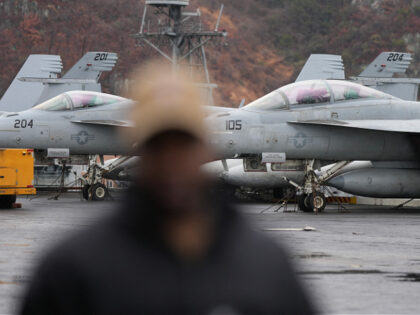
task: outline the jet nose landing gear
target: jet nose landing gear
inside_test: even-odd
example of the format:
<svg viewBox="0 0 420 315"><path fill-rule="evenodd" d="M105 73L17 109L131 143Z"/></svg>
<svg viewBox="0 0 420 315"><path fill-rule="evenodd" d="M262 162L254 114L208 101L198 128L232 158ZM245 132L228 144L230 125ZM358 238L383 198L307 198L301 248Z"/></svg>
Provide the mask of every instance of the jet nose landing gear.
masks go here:
<svg viewBox="0 0 420 315"><path fill-rule="evenodd" d="M297 202L298 200L298 206L301 211L306 212L323 212L326 206L326 199L323 193L319 192L315 192L315 193L306 194L304 193L300 195L299 196Z"/></svg>

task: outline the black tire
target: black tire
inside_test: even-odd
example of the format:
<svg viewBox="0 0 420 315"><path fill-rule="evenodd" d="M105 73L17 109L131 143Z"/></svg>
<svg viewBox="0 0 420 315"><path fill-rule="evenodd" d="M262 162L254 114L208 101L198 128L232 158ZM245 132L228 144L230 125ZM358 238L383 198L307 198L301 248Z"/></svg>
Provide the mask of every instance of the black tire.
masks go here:
<svg viewBox="0 0 420 315"><path fill-rule="evenodd" d="M100 183L98 183L94 185L93 186L91 189L92 196L92 200L99 201L104 201L106 198L108 194L108 192L106 186Z"/></svg>
<svg viewBox="0 0 420 315"><path fill-rule="evenodd" d="M85 200L89 200L89 190L91 186L92 185L86 184L82 187L82 195Z"/></svg>
<svg viewBox="0 0 420 315"><path fill-rule="evenodd" d="M304 200L304 204L307 210L307 212L312 212L315 210L312 208L311 199L311 194L308 194Z"/></svg>
<svg viewBox="0 0 420 315"><path fill-rule="evenodd" d="M17 197L17 195L10 195L10 196L12 203L12 204L16 203Z"/></svg>
<svg viewBox="0 0 420 315"><path fill-rule="evenodd" d="M320 192L316 192L314 193L309 195L309 203L311 208L314 209L317 207L318 207L318 212L323 212L326 206L327 202L325 196Z"/></svg>
<svg viewBox="0 0 420 315"><path fill-rule="evenodd" d="M14 204L16 200L16 195L4 195L0 196L0 208L3 209L12 209Z"/></svg>
<svg viewBox="0 0 420 315"><path fill-rule="evenodd" d="M308 197L308 195L304 194L302 194L298 196L298 206L301 211L306 212L310 212L313 210L311 209L310 209L305 201Z"/></svg>

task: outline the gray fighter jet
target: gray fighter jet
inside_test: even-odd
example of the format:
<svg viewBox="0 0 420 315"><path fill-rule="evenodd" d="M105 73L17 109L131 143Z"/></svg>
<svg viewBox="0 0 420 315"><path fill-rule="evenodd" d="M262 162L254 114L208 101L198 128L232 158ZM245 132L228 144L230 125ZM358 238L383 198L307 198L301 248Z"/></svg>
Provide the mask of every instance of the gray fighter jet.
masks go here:
<svg viewBox="0 0 420 315"><path fill-rule="evenodd" d="M108 52L88 52L68 71L60 78L58 76L61 72L63 68L61 57L57 55L30 55L20 70L3 96L0 101L0 110L3 118L19 116L17 113L31 108L35 105L43 102L67 91L77 90L101 92L101 85L98 81L103 72L111 71L115 65L118 59L117 54ZM20 127L14 129L24 129L27 127L31 128L31 119L29 122L25 119L19 123L19 119L16 119L14 127ZM45 138L45 134L43 131L44 137L40 138L40 143L44 143ZM48 114L45 120L49 122L50 118ZM31 147L36 146L36 141L34 141Z"/></svg>
<svg viewBox="0 0 420 315"><path fill-rule="evenodd" d="M226 157L241 157L262 161L268 157L275 163L281 163L288 159L305 161L305 183L300 187L302 192L299 201L301 210L322 209L325 205L325 198L320 191L320 186L326 183L341 169L351 161L357 160L388 161L386 170L392 170L418 160L418 146L420 138L420 107L418 102L405 101L390 95L355 83L335 80L306 80L285 86L255 101L240 109L215 114L209 117L208 121L213 133L212 141ZM388 53L388 59L396 65L406 63L405 56ZM322 175L316 175L314 171L322 166L337 161L341 161ZM409 186L411 181L403 184Z"/></svg>
<svg viewBox="0 0 420 315"><path fill-rule="evenodd" d="M241 191L246 191L247 193L266 194L271 190L274 196L278 198L286 198L290 193L290 185L285 177L298 185L302 185L304 181L304 169L303 160L288 160L284 163L278 164L266 163L262 165L258 162L258 158L252 159L245 159L243 164L241 159L231 160L227 160L224 164L220 161L211 163L218 168L212 167L212 173L217 172L222 179L229 184L237 187L241 187ZM403 78L394 78L394 74L404 74L409 65L411 60L411 55L408 53L400 53L396 52L392 53L395 56L403 56L402 62L397 63L387 60L390 53L383 52L372 63L368 65L358 77L352 77L352 80L363 83L398 97L405 97L405 99L417 99L417 94L419 79ZM344 79L345 77L343 61L340 55L313 54L308 59L305 65L298 76L296 82L312 79ZM359 168L366 165L366 163L351 163L353 169L356 164ZM349 170L348 166L344 170Z"/></svg>
<svg viewBox="0 0 420 315"><path fill-rule="evenodd" d="M227 170L222 168L223 162L215 162L208 166L212 173L219 173L229 183L236 186L243 186L259 188L275 188L278 196L282 194L284 187L289 185L288 182L296 182L301 186L304 182L305 178L304 174L305 164L305 160L292 160L288 159L285 163L276 163L275 159L272 163L266 163L262 164L258 156L253 156L245 159L245 163L238 159L236 163L231 160L226 161ZM322 55L312 55L299 76L297 80L303 80L307 74L320 77L333 77L340 78L344 77L344 70L340 56ZM368 68L375 70L378 63L381 63L379 74L374 72L372 74L377 76L371 79L379 79L384 72L388 78L389 73L405 70L408 65L406 61L410 59L409 53L404 59L404 64L399 66L388 63L384 59L387 53L382 53ZM120 171L126 172L132 159L124 157L122 164L117 166L112 172L108 172L106 176L121 179ZM212 112L218 112L213 107ZM345 168L342 170L347 170L350 168ZM225 107L222 111L226 112ZM384 69L390 69L385 72ZM323 169L329 169L332 167Z"/></svg>
<svg viewBox="0 0 420 315"><path fill-rule="evenodd" d="M49 157L67 157L71 154L122 154L128 152L118 137L117 127L126 127L130 125L126 119L128 115L128 111L132 104L132 101L116 96L97 92L85 91L71 91L59 95L28 110L17 112L5 112L0 117L0 146L10 148L32 148L45 151Z"/></svg>
<svg viewBox="0 0 420 315"><path fill-rule="evenodd" d="M63 66L60 55L43 55L37 54L29 56L5 93L0 101L0 112L19 112L29 109L38 104L67 91L77 90L101 92L101 85L99 82L102 72L111 71L115 65L118 59L117 54L109 52L87 52L73 67L60 77ZM56 160L46 158L43 150L37 150L35 162L35 182L37 186L50 185L52 180L56 181L58 176L65 174L60 171L61 165L50 165L58 163ZM71 169L75 172L80 173L82 165L87 165L89 161L89 156L85 155L72 155L62 160L73 165L67 165L66 168ZM73 179L65 176L65 180L69 180L73 181ZM36 148L37 144L35 140L32 146ZM51 170L57 172L52 176ZM45 175L46 168L50 171ZM42 143L44 138L40 138ZM59 153L63 154L62 149Z"/></svg>

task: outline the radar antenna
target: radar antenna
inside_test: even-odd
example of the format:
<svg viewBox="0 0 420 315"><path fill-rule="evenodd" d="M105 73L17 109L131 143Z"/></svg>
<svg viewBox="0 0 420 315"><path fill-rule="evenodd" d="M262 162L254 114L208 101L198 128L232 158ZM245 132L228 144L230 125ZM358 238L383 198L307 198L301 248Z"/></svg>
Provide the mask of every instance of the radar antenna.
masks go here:
<svg viewBox="0 0 420 315"><path fill-rule="evenodd" d="M217 85L211 83L207 62L205 47L207 44L218 41L223 43L227 33L225 30L219 31L219 28L224 6L222 5L218 16L216 24L213 30L205 30L201 18L201 13L199 9L194 12L188 12L184 10L189 4L189 0L146 0L139 33L133 35L137 40L137 45L141 46L145 45L157 52L172 64L172 70L175 74L182 67L187 67L189 73L193 82L206 91L206 97L207 105L214 105L213 94L213 90ZM153 19L148 19L148 9L153 10Z"/></svg>

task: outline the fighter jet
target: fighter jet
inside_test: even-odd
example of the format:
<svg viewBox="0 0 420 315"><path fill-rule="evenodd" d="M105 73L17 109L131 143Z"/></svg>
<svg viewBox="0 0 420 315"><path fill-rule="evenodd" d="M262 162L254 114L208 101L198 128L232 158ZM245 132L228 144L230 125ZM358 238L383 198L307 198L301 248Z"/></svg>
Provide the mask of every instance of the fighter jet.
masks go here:
<svg viewBox="0 0 420 315"><path fill-rule="evenodd" d="M52 144L60 140L60 132L54 127L55 123L62 124L59 120L68 118L62 111L77 110L78 115L85 115L83 110L90 109L113 103L120 102L125 99L105 94L86 92L87 91L101 92L101 85L98 81L103 71L111 71L115 65L118 58L115 53L103 52L88 52L66 73L61 78L57 78L63 67L60 56L54 55L30 55L3 96L0 101L0 113L1 121L9 137L0 143L3 148L12 143L24 146L28 143L20 135L24 135L25 139L32 138L27 147L43 149L46 142ZM82 134L79 138L81 143L87 143L92 136ZM56 96L64 92L73 90L77 92L65 93L57 97ZM39 141L40 146L37 145L38 139L38 131L40 136ZM38 122L33 121L35 116ZM63 124L59 127L63 130ZM18 135L14 137L10 134ZM84 90L79 92L76 90Z"/></svg>
<svg viewBox="0 0 420 315"><path fill-rule="evenodd" d="M71 91L59 95L32 108L21 112L5 112L0 117L0 146L10 148L34 148L38 150L43 150L51 157L65 157L70 154L122 154L127 152L118 137L117 127L127 127L131 124L126 120L129 109L132 105L132 101L124 98L108 94L88 91Z"/></svg>
<svg viewBox="0 0 420 315"><path fill-rule="evenodd" d="M285 177L295 183L302 185L304 181L304 169L303 160L288 160L283 163L270 163L260 164L256 157L253 159L246 159L243 164L241 159L232 160L228 159L225 163L226 168L221 161L211 163L213 173L217 171L220 177L227 183L241 188L241 192L245 190L248 194L253 192L259 194L263 191L271 190L274 197L282 199L290 195L290 183L283 178ZM351 77L353 81L363 83L383 91L389 91L391 95L404 97L407 99L417 99L417 94L419 79L403 78L394 78L394 74L404 74L412 59L409 53L394 52L392 56L403 56L403 61L396 64L392 61L388 61L390 53L385 52L378 55L372 63L368 65L358 77ZM312 79L339 79L343 80L345 76L343 60L340 55L313 54L308 59L295 82ZM357 165L360 167L366 163L352 163L352 166Z"/></svg>
<svg viewBox="0 0 420 315"><path fill-rule="evenodd" d="M3 113L3 116L8 115L3 112L15 113L26 110L49 99L67 91L77 90L101 92L101 85L99 82L102 72L107 72L112 70L118 59L117 54L109 52L87 52L73 67L60 77L63 67L61 57L57 55L49 55L37 54L29 56L5 93L0 101L0 109ZM46 177L44 170L48 168L56 171L54 181L61 175L68 174L60 171L62 165L55 165L51 168L51 164L56 164L58 160L48 158L42 149L35 152L35 182L37 186L47 185L51 185L51 172ZM89 161L89 157L85 155L71 156L59 161L65 161L72 164L66 164L66 169L72 169L74 173L80 173L82 169L82 165L87 165ZM36 149L36 141L32 144ZM65 178L71 180L66 175ZM41 142L44 141L41 137Z"/></svg>
<svg viewBox="0 0 420 315"><path fill-rule="evenodd" d="M305 181L301 188L303 192L299 198L300 209L308 211L325 208L325 198L319 187L325 183L350 161L359 160L384 161L398 161L400 166L408 161L417 161L418 157L417 145L420 138L420 103L405 101L393 96L352 82L333 80L305 80L285 86L255 101L240 109L214 114L207 119L213 134L212 141L228 159L230 157L263 160L264 156L278 156L278 162L282 163L286 159L303 160L305 164ZM315 175L315 169L337 161L342 161L322 176ZM395 53L388 53L389 60L396 65L406 62L404 55L395 56ZM394 163L387 170L397 167Z"/></svg>
<svg viewBox="0 0 420 315"><path fill-rule="evenodd" d="M36 160L44 160L59 159L73 165L73 158L78 159L82 156L97 155L114 155L127 154L130 150L130 146L125 145L125 142L121 141L119 128L128 128L132 125L127 119L129 111L134 101L113 95L88 91L71 91L59 95L30 109L16 113L6 112L0 115L0 147L15 148L34 148ZM106 188L100 181L99 175L96 171L98 165L93 165L89 169L90 180L85 181L83 193L87 200L90 193L95 200L104 200L108 194Z"/></svg>

